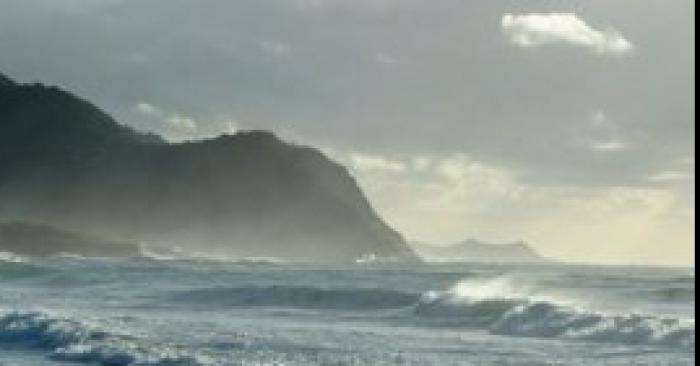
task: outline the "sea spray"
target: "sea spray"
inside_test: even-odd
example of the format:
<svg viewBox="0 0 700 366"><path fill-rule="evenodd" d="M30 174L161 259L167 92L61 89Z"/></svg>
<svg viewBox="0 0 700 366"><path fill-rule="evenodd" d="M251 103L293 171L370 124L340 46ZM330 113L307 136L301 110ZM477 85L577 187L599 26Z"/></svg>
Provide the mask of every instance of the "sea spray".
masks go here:
<svg viewBox="0 0 700 366"><path fill-rule="evenodd" d="M663 345L694 349L695 345L695 319L672 318L632 313L626 314L616 314L590 310L578 307L570 300L561 300L557 296L533 295L536 291L533 283L523 287L514 286L511 277L503 277L483 282L461 281L448 291L440 292L431 291L424 295L414 309L416 316L442 319L441 325L449 324L445 319L452 319L454 325L484 327L494 334L513 336L572 339L631 344Z"/></svg>

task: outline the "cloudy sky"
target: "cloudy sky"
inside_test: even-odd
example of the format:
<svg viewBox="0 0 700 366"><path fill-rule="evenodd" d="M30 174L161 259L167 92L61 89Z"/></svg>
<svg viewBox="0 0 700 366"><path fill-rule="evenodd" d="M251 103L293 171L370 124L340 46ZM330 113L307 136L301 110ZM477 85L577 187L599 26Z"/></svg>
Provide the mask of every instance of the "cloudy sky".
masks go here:
<svg viewBox="0 0 700 366"><path fill-rule="evenodd" d="M349 166L379 212L409 239L448 244L471 236L492 241L528 240L544 255L572 261L628 263L693 264L694 247L694 25L694 1L521 1L405 0L148 0L3 0L0 16L0 72L23 82L39 81L63 86L94 102L123 122L139 129L159 132L173 141L206 137L242 129L271 129L290 141L321 147L331 157Z"/></svg>

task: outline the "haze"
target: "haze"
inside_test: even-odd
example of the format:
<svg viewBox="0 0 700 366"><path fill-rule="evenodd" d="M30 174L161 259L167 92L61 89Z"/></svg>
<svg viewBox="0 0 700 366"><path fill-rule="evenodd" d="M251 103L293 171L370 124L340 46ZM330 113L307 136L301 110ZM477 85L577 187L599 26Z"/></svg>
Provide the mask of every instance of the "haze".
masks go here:
<svg viewBox="0 0 700 366"><path fill-rule="evenodd" d="M489 2L394 0L185 1L57 0L6 0L0 15L0 71L21 82L39 80L75 91L137 129L157 132L174 141L195 139L243 129L269 129L290 140L323 148L329 156L349 167L380 214L410 240L447 243L474 237L490 241L526 240L544 255L562 260L604 263L667 264L693 265L694 251L695 10L693 1L593 1L579 2L517 1Z"/></svg>

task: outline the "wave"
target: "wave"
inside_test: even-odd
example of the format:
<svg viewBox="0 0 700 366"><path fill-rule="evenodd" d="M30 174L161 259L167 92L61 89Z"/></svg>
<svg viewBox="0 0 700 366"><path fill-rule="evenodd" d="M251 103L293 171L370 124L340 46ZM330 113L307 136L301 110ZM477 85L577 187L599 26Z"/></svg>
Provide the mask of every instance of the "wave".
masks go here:
<svg viewBox="0 0 700 366"><path fill-rule="evenodd" d="M185 251L178 247L169 248L161 247L153 247L145 243L139 243L139 250L141 258L157 261L171 261L194 262L228 263L239 264L282 264L286 262L285 259L273 257L248 257L240 258L221 256L215 256L208 254L189 252Z"/></svg>
<svg viewBox="0 0 700 366"><path fill-rule="evenodd" d="M395 310L414 321L434 325L483 329L498 335L587 340L614 343L674 346L695 349L695 331L694 320L638 314L615 314L589 310L564 297L538 294L536 283L513 283L509 277L481 281L463 281L446 291L429 291L422 294L383 288L329 288L298 286L261 286L205 288L174 293L170 300L187 306L240 307L268 307L350 311Z"/></svg>
<svg viewBox="0 0 700 366"><path fill-rule="evenodd" d="M201 289L179 292L171 296L175 303L198 306L229 307L269 307L353 311L364 311L396 309L413 319L432 325L479 328L499 335L582 340L628 344L659 345L673 346L694 349L695 341L694 320L660 317L638 314L611 314L583 309L561 299L525 295L527 286L516 290L503 291L501 280L487 282L484 286L467 288L459 285L447 291L430 291L423 294L376 288L325 288L288 286L246 287L222 287Z"/></svg>
<svg viewBox="0 0 700 366"><path fill-rule="evenodd" d="M45 273L47 269L41 267L22 257L18 257L19 259L14 258L6 261L0 258L0 281L5 280L11 280L35 276Z"/></svg>
<svg viewBox="0 0 700 366"><path fill-rule="evenodd" d="M213 259L209 258L209 260L217 261L221 261L233 263L238 264L265 265L277 265L289 263L283 259L275 257L243 257L245 258L221 259Z"/></svg>
<svg viewBox="0 0 700 366"><path fill-rule="evenodd" d="M208 360L198 356L183 354L171 347L163 346L143 347L135 337L110 333L66 317L54 316L44 312L2 311L0 315L0 345L4 344L47 351L47 358L57 361L64 361L115 366L170 366L183 365L194 366L211 364Z"/></svg>
<svg viewBox="0 0 700 366"><path fill-rule="evenodd" d="M694 321L671 318L665 318L636 314L615 315L582 310L546 302L530 302L516 305L503 314L501 318L490 327L491 331L496 334L539 337L548 338L563 338L632 344L662 345L675 346L694 349L695 341Z"/></svg>
<svg viewBox="0 0 700 366"><path fill-rule="evenodd" d="M459 286L447 291L426 293L414 308L414 314L420 317L438 319L445 325L483 327L492 333L499 335L582 340L628 344L661 345L685 348L695 350L695 319L672 318L638 314L611 314L583 309L560 299L523 295L523 291L500 294L497 285L491 294L482 292L487 285L473 292Z"/></svg>
<svg viewBox="0 0 700 366"><path fill-rule="evenodd" d="M416 303L420 295L385 289L373 288L327 288L284 286L273 286L261 287L252 286L229 288L223 287L199 289L181 292L174 295L172 299L180 303L188 302L218 306L243 307L277 307L348 310L365 310L407 307Z"/></svg>
<svg viewBox="0 0 700 366"><path fill-rule="evenodd" d="M179 260L185 259L185 254L181 249L177 248L168 248L154 247L144 242L138 244L139 250L139 255L143 258L160 261L164 261Z"/></svg>
<svg viewBox="0 0 700 366"><path fill-rule="evenodd" d="M672 302L687 302L694 301L695 297L695 288L679 287L665 287L663 288L653 289L648 291L648 293L651 297L661 301Z"/></svg>
<svg viewBox="0 0 700 366"><path fill-rule="evenodd" d="M21 263L25 263L29 261L28 258L9 252L4 251L0 251L0 262Z"/></svg>

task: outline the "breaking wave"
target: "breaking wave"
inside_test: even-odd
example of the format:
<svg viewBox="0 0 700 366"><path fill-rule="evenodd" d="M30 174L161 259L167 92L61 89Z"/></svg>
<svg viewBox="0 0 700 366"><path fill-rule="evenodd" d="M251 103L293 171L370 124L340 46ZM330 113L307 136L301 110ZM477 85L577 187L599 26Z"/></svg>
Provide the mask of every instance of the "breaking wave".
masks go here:
<svg viewBox="0 0 700 366"><path fill-rule="evenodd" d="M494 334L512 336L571 339L628 344L659 345L695 349L695 319L668 318L638 314L612 314L584 309L560 299L524 295L522 290L504 294L500 285L465 286L463 283L448 291L426 293L413 310L417 316L442 320L445 323L462 326L484 327Z"/></svg>
<svg viewBox="0 0 700 366"><path fill-rule="evenodd" d="M22 256L9 252L4 251L0 251L0 262L19 263L23 263L28 262L28 259Z"/></svg>
<svg viewBox="0 0 700 366"><path fill-rule="evenodd" d="M57 361L66 361L115 366L124 366L128 365L139 366L195 366L210 364L206 360L196 356L188 355L171 347L163 346L143 347L135 337L110 333L66 317L54 316L40 312L0 311L0 344L25 347L46 351L49 359Z"/></svg>
<svg viewBox="0 0 700 366"><path fill-rule="evenodd" d="M511 337L534 337L634 345L663 346L695 351L695 318L601 311L599 307L581 304L569 296L547 290L545 282L527 283L525 278L498 277L494 279L473 276L449 289L422 293L418 290L406 291L388 286L374 287L362 281L365 286L267 285L274 282L252 282L256 284L184 289L180 287L167 288L148 297L156 305L182 307L207 310L231 307L248 308L286 308L316 311L349 311L372 315L371 319L431 326L446 326L461 329L473 329ZM68 316L39 311L4 311L0 308L0 348L7 344L40 350L53 360L109 365L204 365L213 363L200 354L184 351L183 347L153 342L130 334L118 334L113 327L95 326ZM55 266L81 264L67 259L52 259L45 268L40 260L4 260L0 257L0 281L43 273L58 273L62 276L48 276L53 287L62 280L82 286L88 279L77 280L56 270ZM693 301L694 289L683 283L675 282L661 286L642 286L645 296L687 303ZM136 263L144 268L161 270L161 264L145 261ZM265 271L267 267L251 269Z"/></svg>
<svg viewBox="0 0 700 366"><path fill-rule="evenodd" d="M520 285L517 289L508 287L501 278L477 285L463 282L446 291L432 291L422 294L377 288L326 288L283 286L218 287L178 292L172 298L176 303L208 307L268 307L347 311L398 310L414 321L434 325L483 329L497 335L581 340L627 344L660 345L694 349L695 343L694 319L667 318L640 314L614 314L588 310L568 301L554 297L531 296L527 286Z"/></svg>
<svg viewBox="0 0 700 366"><path fill-rule="evenodd" d="M155 261L167 261L224 263L241 264L282 264L286 263L285 259L273 257L245 257L241 258L226 256L215 256L210 254L191 252L185 251L178 247L171 248L157 247L150 246L146 243L139 243L139 253L142 258Z"/></svg>
<svg viewBox="0 0 700 366"><path fill-rule="evenodd" d="M555 337L632 344L641 344L679 346L685 348L694 348L695 342L694 321L669 318L661 318L636 314L614 315L581 310L546 302L529 302L516 305L503 314L501 318L491 326L491 331L497 334L551 338Z"/></svg>

